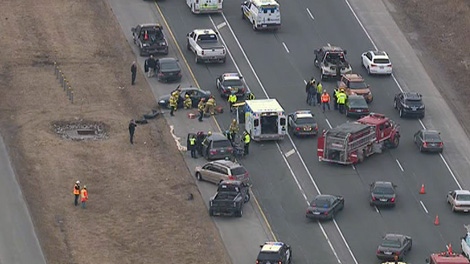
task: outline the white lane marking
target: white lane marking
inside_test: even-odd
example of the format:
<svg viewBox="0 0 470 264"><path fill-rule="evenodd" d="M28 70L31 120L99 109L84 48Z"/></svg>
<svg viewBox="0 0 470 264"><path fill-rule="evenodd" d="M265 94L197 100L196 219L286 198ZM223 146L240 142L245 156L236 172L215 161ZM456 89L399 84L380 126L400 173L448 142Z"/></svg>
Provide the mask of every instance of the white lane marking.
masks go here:
<svg viewBox="0 0 470 264"><path fill-rule="evenodd" d="M310 19L314 20L314 17L309 9L310 8L306 8L308 15L312 18Z"/></svg>
<svg viewBox="0 0 470 264"><path fill-rule="evenodd" d="M293 154L295 153L295 149L291 149L291 150L286 153L285 154L286 159L287 158Z"/></svg>
<svg viewBox="0 0 470 264"><path fill-rule="evenodd" d="M331 130L332 126L327 118L326 120L325 118L327 125L328 123L328 125Z"/></svg>
<svg viewBox="0 0 470 264"><path fill-rule="evenodd" d="M220 23L218 26L217 24L217 29L219 30L225 26L226 26L226 22L224 22Z"/></svg>
<svg viewBox="0 0 470 264"><path fill-rule="evenodd" d="M222 16L242 53L252 72L265 95L268 99L270 98L264 86L259 78L243 48L232 28L230 24L226 18L224 13L222 13ZM288 133L287 135L290 141L298 155L302 164L310 178L318 194L322 194L321 193L318 187L306 165L291 137ZM283 158L299 188L307 203L309 202L294 172L293 172L278 143L276 143L279 152ZM327 232L322 232L338 262L338 263L342 263L338 256L335 249L330 241ZM356 264L358 263L353 253L344 237L342 236L343 241L345 244L352 258ZM224 44L228 51L228 46L226 46L222 36L219 35L221 40ZM215 27L215 24L210 15L209 18L211 22ZM321 228L323 230L322 224L319 221L318 224ZM233 62L236 66L236 63L232 56L231 57ZM341 233L338 226L336 226L337 230Z"/></svg>
<svg viewBox="0 0 470 264"><path fill-rule="evenodd" d="M371 43L374 46L375 50L379 50L377 46L360 20L350 4L348 0L344 0L348 6L353 15L358 22L361 27ZM440 154L440 156L451 175L453 179L459 188L462 189L462 188L459 182L455 176L452 170L448 164L446 160L442 154ZM402 93L404 90L399 83L393 73L392 77L394 81ZM423 129L427 129L426 128L424 124L420 119L419 122Z"/></svg>
<svg viewBox="0 0 470 264"><path fill-rule="evenodd" d="M420 203L422 207L426 213L427 215L428 213L428 211L426 207L422 201L420 201Z"/></svg>
<svg viewBox="0 0 470 264"><path fill-rule="evenodd" d="M304 84L307 84L307 82L308 81L304 80Z"/></svg>
<svg viewBox="0 0 470 264"><path fill-rule="evenodd" d="M380 214L380 212L377 206L374 206L375 211Z"/></svg>
<svg viewBox="0 0 470 264"><path fill-rule="evenodd" d="M400 168L401 171L404 172L404 170L401 164L397 158L396 161L396 162Z"/></svg>
<svg viewBox="0 0 470 264"><path fill-rule="evenodd" d="M287 53L291 53L290 52L287 46L283 41L282 44L287 52Z"/></svg>
<svg viewBox="0 0 470 264"><path fill-rule="evenodd" d="M356 168L354 164L352 165L351 165L353 170L356 170Z"/></svg>

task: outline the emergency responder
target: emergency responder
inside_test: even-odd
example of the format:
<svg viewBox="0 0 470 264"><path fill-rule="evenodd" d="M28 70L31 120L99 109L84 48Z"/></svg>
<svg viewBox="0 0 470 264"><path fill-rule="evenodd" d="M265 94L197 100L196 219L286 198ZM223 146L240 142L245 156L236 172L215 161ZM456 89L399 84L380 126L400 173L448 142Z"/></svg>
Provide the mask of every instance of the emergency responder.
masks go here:
<svg viewBox="0 0 470 264"><path fill-rule="evenodd" d="M129 123L128 127L130 139L130 143L133 144L134 139L135 129L137 125L134 119L132 119Z"/></svg>
<svg viewBox="0 0 470 264"><path fill-rule="evenodd" d="M236 135L239 131L239 126L236 119L233 119L230 125L229 130L229 134L228 132L229 138L229 140L233 142L235 141L235 137Z"/></svg>
<svg viewBox="0 0 470 264"><path fill-rule="evenodd" d="M338 110L337 98L338 92L339 94L339 89L337 88L335 88L333 92L333 98L334 106L334 110Z"/></svg>
<svg viewBox="0 0 470 264"><path fill-rule="evenodd" d="M244 150L244 155L248 155L249 153L249 146L251 139L249 132L245 130L244 134L243 134Z"/></svg>
<svg viewBox="0 0 470 264"><path fill-rule="evenodd" d="M86 207L86 203L88 199L88 194L87 187L85 186L83 186L83 189L81 191L81 204L83 209L87 208Z"/></svg>
<svg viewBox="0 0 470 264"><path fill-rule="evenodd" d="M251 92L247 94L249 95L246 96L246 100L254 100L255 99L255 95Z"/></svg>
<svg viewBox="0 0 470 264"><path fill-rule="evenodd" d="M208 137L210 137L212 134L211 130L210 132L209 130L206 136L205 136L202 142L203 147L204 145L208 145L208 140L209 142Z"/></svg>
<svg viewBox="0 0 470 264"><path fill-rule="evenodd" d="M347 97L346 93L345 93L343 88L342 87L337 95L337 101L340 113L343 114L345 110L345 105Z"/></svg>
<svg viewBox="0 0 470 264"><path fill-rule="evenodd" d="M312 77L311 79L306 85L307 100L306 101L308 105L315 105L316 89L316 82L314 78Z"/></svg>
<svg viewBox="0 0 470 264"><path fill-rule="evenodd" d="M193 135L191 135L189 139L189 148L191 155L192 158L197 158L196 151L196 137Z"/></svg>
<svg viewBox="0 0 470 264"><path fill-rule="evenodd" d="M316 92L317 99L316 97L317 101L317 102L319 105L320 107L321 101L321 97L323 94L323 88L321 82L318 82L316 89L317 89L317 94Z"/></svg>
<svg viewBox="0 0 470 264"><path fill-rule="evenodd" d="M80 188L80 181L77 180L74 185L73 191L74 197L74 205L77 206L78 206L78 205L80 194L81 189Z"/></svg>
<svg viewBox="0 0 470 264"><path fill-rule="evenodd" d="M205 111L203 111L207 114L210 113L210 115L215 115L215 109L214 111L216 104L216 102L213 96L211 95L208 100L206 104Z"/></svg>
<svg viewBox="0 0 470 264"><path fill-rule="evenodd" d="M233 92L228 96L228 100L230 107L230 112L233 112L233 103L234 105L237 101L237 97L235 93L236 92L231 91Z"/></svg>
<svg viewBox="0 0 470 264"><path fill-rule="evenodd" d="M191 109L192 107L192 100L188 94L185 95L184 105L184 109Z"/></svg>
<svg viewBox="0 0 470 264"><path fill-rule="evenodd" d="M325 112L325 108L327 107L329 111L330 109L330 96L327 92L326 89L321 96L321 103L323 112Z"/></svg>
<svg viewBox="0 0 470 264"><path fill-rule="evenodd" d="M170 113L171 114L169 115L174 116L174 111L178 110L177 109L177 107L178 97L176 95L178 94L175 92L173 92L170 97L169 100L170 110L171 108Z"/></svg>
<svg viewBox="0 0 470 264"><path fill-rule="evenodd" d="M199 117L198 120L200 122L204 121L203 120L204 113L205 107L205 98L201 98L198 104Z"/></svg>

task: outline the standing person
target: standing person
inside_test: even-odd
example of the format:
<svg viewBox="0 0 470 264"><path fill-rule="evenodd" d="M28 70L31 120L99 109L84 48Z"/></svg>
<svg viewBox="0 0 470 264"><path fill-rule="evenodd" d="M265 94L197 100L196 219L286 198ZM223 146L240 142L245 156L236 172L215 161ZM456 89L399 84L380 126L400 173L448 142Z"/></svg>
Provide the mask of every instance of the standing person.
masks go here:
<svg viewBox="0 0 470 264"><path fill-rule="evenodd" d="M203 119L205 108L206 107L205 104L205 98L201 98L199 104L198 102L198 106L199 116L198 121L201 122L203 121Z"/></svg>
<svg viewBox="0 0 470 264"><path fill-rule="evenodd" d="M208 100L206 104L205 113L209 113L210 111L210 115L215 115L215 109L214 111L216 104L216 102L213 96L211 95Z"/></svg>
<svg viewBox="0 0 470 264"><path fill-rule="evenodd" d="M229 138L231 142L233 142L235 141L235 137L239 130L239 126L236 119L233 119L230 125L229 130Z"/></svg>
<svg viewBox="0 0 470 264"><path fill-rule="evenodd" d="M77 206L78 206L78 205L80 194L81 189L80 188L80 181L77 180L74 185L73 191L74 197L74 205Z"/></svg>
<svg viewBox="0 0 470 264"><path fill-rule="evenodd" d="M130 143L133 144L133 140L135 131L135 128L137 125L134 119L133 118L130 122L128 127L129 131L130 139Z"/></svg>
<svg viewBox="0 0 470 264"><path fill-rule="evenodd" d="M191 109L192 107L192 100L188 94L185 95L184 105L184 109Z"/></svg>
<svg viewBox="0 0 470 264"><path fill-rule="evenodd" d="M321 102L323 113L325 112L325 108L327 107L329 111L330 109L330 96L327 92L326 89L321 96Z"/></svg>
<svg viewBox="0 0 470 264"><path fill-rule="evenodd" d="M201 157L202 155L202 147L203 147L202 145L205 138L204 132L200 131L196 134L196 145L197 151Z"/></svg>
<svg viewBox="0 0 470 264"><path fill-rule="evenodd" d="M152 77L154 74L155 73L156 61L153 56L154 55L150 55L150 58L148 60L148 69L149 69L148 73L148 77Z"/></svg>
<svg viewBox="0 0 470 264"><path fill-rule="evenodd" d="M149 69L148 65L149 59L146 59L144 62L144 70L147 75L149 74Z"/></svg>
<svg viewBox="0 0 470 264"><path fill-rule="evenodd" d="M236 92L231 91L233 92L228 96L228 100L230 107L230 112L233 112L233 103L234 105L237 101L237 97L235 93Z"/></svg>
<svg viewBox="0 0 470 264"><path fill-rule="evenodd" d="M333 92L333 98L334 106L334 110L338 110L337 98L338 92L339 94L339 89L337 88L335 88Z"/></svg>
<svg viewBox="0 0 470 264"><path fill-rule="evenodd" d="M136 62L134 60L131 66L131 85L134 85L135 83L136 76L137 70Z"/></svg>
<svg viewBox="0 0 470 264"><path fill-rule="evenodd" d="M316 90L315 79L312 77L310 81L306 84L306 92L307 96L306 103L311 106L313 97L311 96L315 96ZM314 104L316 102L314 101L313 101Z"/></svg>
<svg viewBox="0 0 470 264"><path fill-rule="evenodd" d="M193 158L197 158L196 153L196 137L193 135L191 135L189 139L189 146L192 159Z"/></svg>
<svg viewBox="0 0 470 264"><path fill-rule="evenodd" d="M340 113L343 114L345 110L345 105L347 97L345 93L344 94L344 89L341 89L337 96L337 99L339 110Z"/></svg>
<svg viewBox="0 0 470 264"><path fill-rule="evenodd" d="M175 92L173 92L170 97L169 99L170 113L171 116L174 116L174 111L176 111L177 107L178 100L179 98L178 99L179 95L177 98L177 93Z"/></svg>
<svg viewBox="0 0 470 264"><path fill-rule="evenodd" d="M316 94L317 98L317 102L319 105L320 107L321 102L321 98L323 94L323 88L321 82L318 82L316 89L317 89L317 93Z"/></svg>
<svg viewBox="0 0 470 264"><path fill-rule="evenodd" d="M87 208L86 207L86 203L88 199L88 193L87 188L84 184L82 191L81 189L81 204L83 209Z"/></svg>
<svg viewBox="0 0 470 264"><path fill-rule="evenodd" d="M249 132L245 131L243 135L244 147L244 155L248 155L249 153L249 146L251 139Z"/></svg>

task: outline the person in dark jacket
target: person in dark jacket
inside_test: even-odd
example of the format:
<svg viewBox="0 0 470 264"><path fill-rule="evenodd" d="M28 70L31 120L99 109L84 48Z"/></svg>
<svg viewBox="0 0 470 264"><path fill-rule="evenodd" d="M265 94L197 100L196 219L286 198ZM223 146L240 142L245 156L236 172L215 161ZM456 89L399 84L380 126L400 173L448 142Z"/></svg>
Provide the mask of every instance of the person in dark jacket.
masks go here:
<svg viewBox="0 0 470 264"><path fill-rule="evenodd" d="M204 132L200 131L196 134L196 144L197 152L198 152L201 157L202 155L202 144L205 138Z"/></svg>
<svg viewBox="0 0 470 264"><path fill-rule="evenodd" d="M135 131L135 128L137 125L134 119L132 119L129 124L129 128L128 126L130 138L130 143L133 144L133 140Z"/></svg>
<svg viewBox="0 0 470 264"><path fill-rule="evenodd" d="M306 101L308 105L312 105L312 103L314 107L316 103L316 82L314 78L312 77L311 79L306 85L307 100Z"/></svg>
<svg viewBox="0 0 470 264"><path fill-rule="evenodd" d="M148 73L148 77L152 77L155 73L156 63L156 61L152 54L148 60L148 69L149 69Z"/></svg>
<svg viewBox="0 0 470 264"><path fill-rule="evenodd" d="M134 85L135 83L136 76L137 70L136 62L134 60L131 66L131 84Z"/></svg>

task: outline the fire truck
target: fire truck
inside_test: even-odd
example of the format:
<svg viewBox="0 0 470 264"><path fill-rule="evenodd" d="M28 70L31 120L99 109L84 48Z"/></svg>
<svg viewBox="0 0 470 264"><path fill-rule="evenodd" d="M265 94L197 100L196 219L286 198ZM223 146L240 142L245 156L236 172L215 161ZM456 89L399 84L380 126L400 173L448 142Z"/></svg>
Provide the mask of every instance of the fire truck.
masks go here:
<svg viewBox="0 0 470 264"><path fill-rule="evenodd" d="M376 153L381 153L384 148L398 148L400 135L399 132L399 125L392 120L381 114L372 113L354 122L348 122L329 130L324 130L321 136L319 136L317 141L318 145L317 150L319 161L323 161L347 165L359 163L368 157Z"/></svg>
<svg viewBox="0 0 470 264"><path fill-rule="evenodd" d="M470 262L466 257L461 254L454 253L452 249L452 246L450 244L445 247L447 247L447 251L439 253L435 253L431 254L429 258L426 259L426 263L429 264L470 264Z"/></svg>

